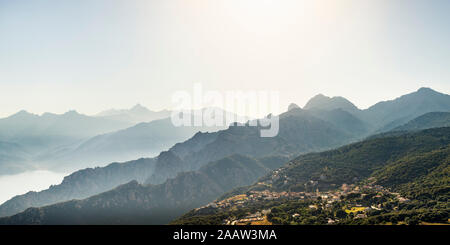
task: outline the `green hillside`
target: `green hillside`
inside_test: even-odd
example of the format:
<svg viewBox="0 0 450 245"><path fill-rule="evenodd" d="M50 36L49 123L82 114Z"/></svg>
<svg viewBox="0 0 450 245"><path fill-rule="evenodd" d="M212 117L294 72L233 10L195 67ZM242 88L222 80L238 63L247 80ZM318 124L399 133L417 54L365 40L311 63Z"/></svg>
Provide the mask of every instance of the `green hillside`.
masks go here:
<svg viewBox="0 0 450 245"><path fill-rule="evenodd" d="M450 187L450 146L447 146L440 149L416 156L409 156L399 159L399 160L388 165L373 174L376 179L376 183L400 192L410 199L423 200L431 199L436 200L447 201L449 197Z"/></svg>
<svg viewBox="0 0 450 245"><path fill-rule="evenodd" d="M305 191L310 187L309 182L314 181L319 189L332 189L345 183L349 184L358 182L365 178L369 177L373 172L382 168L382 167L406 156L420 155L439 148L447 146L450 142L450 128L442 128L438 129L431 129L416 133L410 133L398 136L372 139L345 146L334 150L303 155L293 160L285 167L276 172L261 179L271 185L270 189L280 191Z"/></svg>
<svg viewBox="0 0 450 245"><path fill-rule="evenodd" d="M267 209L271 212L265 216L266 221L275 224L391 224L395 223L418 224L423 222L440 223L448 223L450 208L448 200L450 193L450 128L438 128L395 136L371 139L326 152L306 154L293 160L283 167L258 180L256 184L243 188L236 189L223 196L216 203L218 208L193 210L173 222L173 224L222 224L227 222L246 222L255 216L264 217L260 213ZM245 202L232 201L239 195Z"/></svg>

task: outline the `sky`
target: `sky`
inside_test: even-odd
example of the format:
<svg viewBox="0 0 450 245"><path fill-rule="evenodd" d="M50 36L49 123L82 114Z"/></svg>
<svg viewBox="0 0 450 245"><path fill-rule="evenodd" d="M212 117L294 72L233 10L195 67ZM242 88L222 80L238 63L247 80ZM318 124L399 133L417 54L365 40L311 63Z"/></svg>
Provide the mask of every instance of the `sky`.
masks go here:
<svg viewBox="0 0 450 245"><path fill-rule="evenodd" d="M313 96L320 93L330 96L343 96L363 110L379 101L392 99L423 87L429 87L444 93L450 93L450 1L420 0L320 0L314 1L286 0L12 0L0 0L0 117L8 116L22 109L38 114L46 112L63 113L71 109L86 114L93 114L109 108L127 108L139 103L153 110L173 109L172 96L178 90L192 91L195 83L201 83L204 90L231 91L279 91L281 112L292 102L302 106Z"/></svg>

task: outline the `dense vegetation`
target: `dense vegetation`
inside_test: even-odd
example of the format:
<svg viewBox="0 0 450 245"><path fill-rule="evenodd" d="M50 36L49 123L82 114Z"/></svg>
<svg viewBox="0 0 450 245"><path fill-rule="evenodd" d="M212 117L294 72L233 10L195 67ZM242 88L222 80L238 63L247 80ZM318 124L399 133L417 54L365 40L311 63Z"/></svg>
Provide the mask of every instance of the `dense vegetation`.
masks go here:
<svg viewBox="0 0 450 245"><path fill-rule="evenodd" d="M375 171L404 157L420 156L422 154L447 146L450 142L450 128L441 128L439 129L431 129L416 133L410 133L398 136L372 139L360 142L329 151L318 153L314 153L303 155L293 160L285 167L280 170L277 176L271 175L265 177L260 181L266 181L271 182L271 189L275 190L296 191L304 191L311 187L308 182L315 181L314 190L317 188L323 190L335 188L345 183L356 183L369 176Z"/></svg>

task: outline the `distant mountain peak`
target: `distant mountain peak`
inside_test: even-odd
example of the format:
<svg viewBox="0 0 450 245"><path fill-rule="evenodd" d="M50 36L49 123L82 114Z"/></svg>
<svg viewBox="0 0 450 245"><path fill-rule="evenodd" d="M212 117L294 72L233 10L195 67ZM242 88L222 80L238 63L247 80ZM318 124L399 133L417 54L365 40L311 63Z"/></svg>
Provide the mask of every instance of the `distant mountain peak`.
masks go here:
<svg viewBox="0 0 450 245"><path fill-rule="evenodd" d="M297 104L293 103L291 103L288 107L288 111L290 111L294 109L300 109L300 108Z"/></svg>
<svg viewBox="0 0 450 245"><path fill-rule="evenodd" d="M320 93L318 94L311 99L311 100L316 99L330 99L332 98L321 93Z"/></svg>
<svg viewBox="0 0 450 245"><path fill-rule="evenodd" d="M70 110L65 113L63 114L66 115L81 115L75 110Z"/></svg>
<svg viewBox="0 0 450 245"><path fill-rule="evenodd" d="M422 87L418 89L417 92L418 93L438 93L438 92L430 88L426 87Z"/></svg>
<svg viewBox="0 0 450 245"><path fill-rule="evenodd" d="M148 111L148 109L140 104L141 103L138 103L129 110L134 111L141 111L143 110Z"/></svg>
<svg viewBox="0 0 450 245"><path fill-rule="evenodd" d="M28 111L24 110L20 110L20 111L10 116L11 117L35 117L38 115L30 113Z"/></svg>
<svg viewBox="0 0 450 245"><path fill-rule="evenodd" d="M27 112L29 111L23 110L21 110L14 115L32 115L34 114Z"/></svg>
<svg viewBox="0 0 450 245"><path fill-rule="evenodd" d="M392 100L382 101L372 106L365 111L366 119L372 122L379 127L378 132L382 132L389 131L398 127L417 117L429 112L446 112L450 111L450 95L436 91L430 88L422 87L416 91L401 96Z"/></svg>
<svg viewBox="0 0 450 245"><path fill-rule="evenodd" d="M75 118L83 116L83 115L79 113L75 110L70 110L68 111L62 115L64 117Z"/></svg>
<svg viewBox="0 0 450 245"><path fill-rule="evenodd" d="M143 122L148 122L156 120L170 117L170 111L165 110L159 111L153 111L144 106L138 103L132 107L128 109L112 109L100 112L94 116L99 117L105 117L109 119L119 121L126 122L130 122L136 124Z"/></svg>
<svg viewBox="0 0 450 245"><path fill-rule="evenodd" d="M329 97L322 94L319 94L310 99L304 107L304 109L309 110L327 110L342 109L346 111L351 112L358 111L359 109L352 103L348 100L343 97L338 96L334 97Z"/></svg>
<svg viewBox="0 0 450 245"><path fill-rule="evenodd" d="M140 114L147 113L153 113L153 111L152 111L138 103L129 110L130 113L139 113L137 114L142 113Z"/></svg>

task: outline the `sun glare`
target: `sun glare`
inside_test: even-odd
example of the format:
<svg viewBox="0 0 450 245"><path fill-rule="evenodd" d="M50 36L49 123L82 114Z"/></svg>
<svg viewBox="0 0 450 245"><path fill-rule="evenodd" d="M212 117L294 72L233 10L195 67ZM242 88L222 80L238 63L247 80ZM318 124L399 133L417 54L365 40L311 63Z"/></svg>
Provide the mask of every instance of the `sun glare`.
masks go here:
<svg viewBox="0 0 450 245"><path fill-rule="evenodd" d="M233 0L222 2L222 8L226 15L239 26L245 29L242 31L264 34L277 34L281 32L291 31L293 26L301 27L307 29L312 28L316 28L318 23L332 19L337 6L335 2L331 1L312 1L290 0Z"/></svg>

